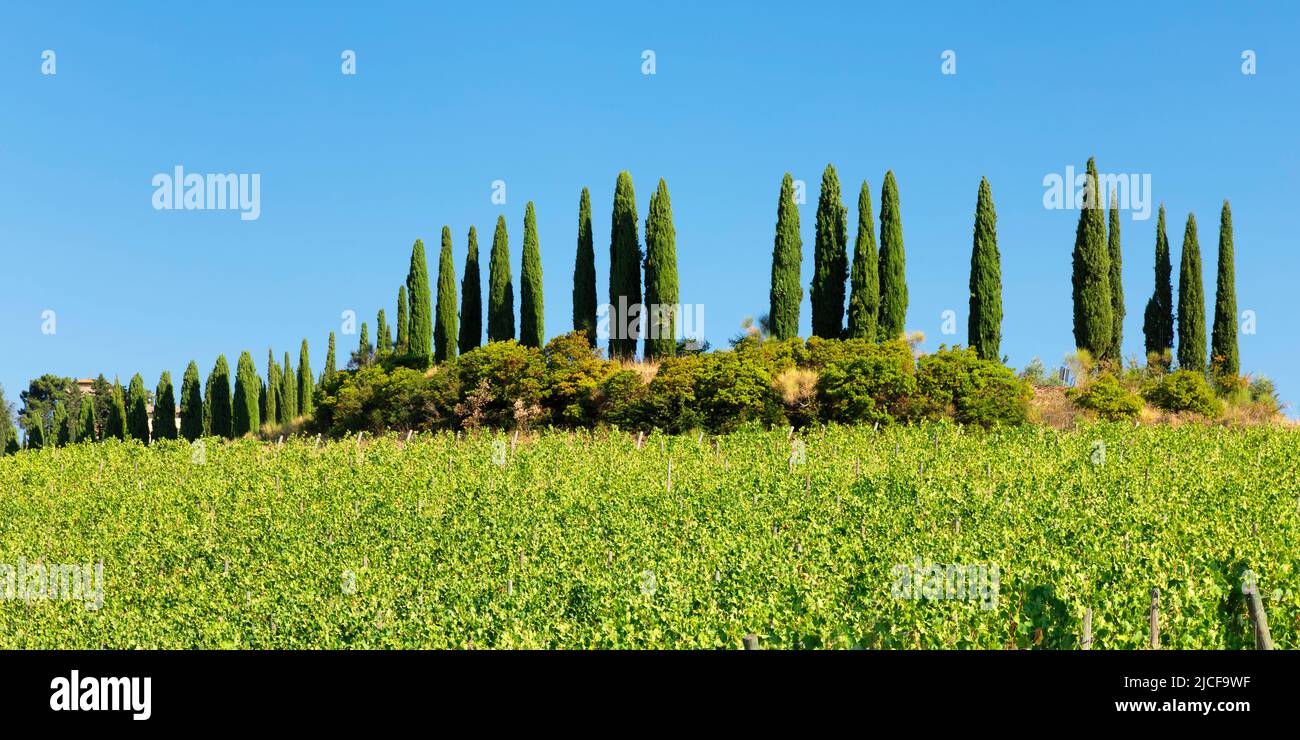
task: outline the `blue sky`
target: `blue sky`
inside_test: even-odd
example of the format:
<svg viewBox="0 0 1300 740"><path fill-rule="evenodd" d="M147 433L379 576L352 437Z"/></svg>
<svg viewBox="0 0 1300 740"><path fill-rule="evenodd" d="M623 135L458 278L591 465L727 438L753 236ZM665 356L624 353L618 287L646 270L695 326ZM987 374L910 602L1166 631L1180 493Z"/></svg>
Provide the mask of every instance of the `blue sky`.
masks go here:
<svg viewBox="0 0 1300 740"><path fill-rule="evenodd" d="M1197 214L1208 298L1213 299L1219 206L1233 203L1238 307L1257 313L1257 334L1241 336L1242 370L1274 377L1286 402L1300 402L1294 284L1300 269L1294 201L1300 169L1300 62L1293 50L1300 12L1286 4L1090 3L1085 7L1035 3L916 5L728 3L607 4L218 4L133 3L126 7L51 2L0 9L0 245L5 287L0 293L1 381L11 402L36 374L144 376L150 388L164 369L178 378L192 358L206 375L217 355L251 351L261 370L269 346L280 356L308 338L316 371L323 365L326 337L348 308L370 323L381 306L392 316L413 240L424 238L435 270L440 227L452 227L459 273L469 225L477 225L485 254L497 215L507 218L517 278L525 202L536 203L543 266L547 335L568 330L579 191L591 188L600 296L607 292L609 219L616 174L632 172L642 218L660 176L672 191L683 302L704 304L706 339L722 347L745 317L766 311L777 194L784 171L809 183L802 209L806 334L816 192L824 165L836 164L854 225L858 183L869 180L877 209L883 173L892 168L899 182L910 296L907 327L927 333L926 348L965 340L969 254L978 182L987 176L996 202L1004 284L1003 351L1017 368L1037 355L1053 367L1071 350L1070 258L1078 212L1043 208L1044 177L1095 156L1102 172L1150 173L1154 201L1166 203L1176 272L1186 214ZM246 222L234 211L154 211L152 176L178 165L190 172L260 173L261 216ZM1155 220L1136 221L1124 214L1125 355L1142 352L1141 313L1151 291ZM356 51L357 75L342 75L340 53ZM956 311L958 335L942 335L942 313ZM1242 75L1242 50L1256 52L1257 74ZM506 181L507 204L491 203L493 180ZM956 52L957 74L941 75L943 51ZM41 74L41 54L56 51L56 75ZM642 75L642 51L656 52L656 75ZM41 332L45 310L56 312L56 333ZM339 337L341 351L355 348L356 337Z"/></svg>

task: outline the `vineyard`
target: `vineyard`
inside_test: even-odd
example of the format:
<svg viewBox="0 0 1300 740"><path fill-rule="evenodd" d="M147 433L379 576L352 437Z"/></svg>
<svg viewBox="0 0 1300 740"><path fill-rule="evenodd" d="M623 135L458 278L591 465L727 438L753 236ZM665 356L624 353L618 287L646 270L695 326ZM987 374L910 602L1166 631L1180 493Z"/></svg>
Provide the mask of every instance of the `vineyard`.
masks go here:
<svg viewBox="0 0 1300 740"><path fill-rule="evenodd" d="M1146 648L1152 588L1160 591L1160 647L1246 649L1253 641L1241 582L1254 573L1278 648L1300 648L1300 436L1286 429L1090 425L1069 433L1028 426L988 432L941 423L909 427L833 427L794 436L785 430L647 437L604 431L524 435L444 433L331 442L299 437L279 445L250 441L75 444L0 458L0 564L103 563L103 604L33 596L20 582L0 580L0 648L739 648L750 633L763 648L1079 648L1084 611L1090 609L1094 650ZM995 598L921 598L897 587L898 566L996 566Z"/></svg>

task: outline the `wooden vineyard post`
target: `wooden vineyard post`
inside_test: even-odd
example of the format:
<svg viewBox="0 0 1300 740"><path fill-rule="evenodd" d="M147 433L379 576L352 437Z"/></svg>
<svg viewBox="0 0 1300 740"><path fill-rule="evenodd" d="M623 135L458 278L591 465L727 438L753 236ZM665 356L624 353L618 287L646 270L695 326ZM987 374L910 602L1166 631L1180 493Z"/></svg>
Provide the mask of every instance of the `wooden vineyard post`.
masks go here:
<svg viewBox="0 0 1300 740"><path fill-rule="evenodd" d="M1159 591L1156 587L1151 590L1151 601L1149 622L1150 640L1150 649L1159 649L1159 621L1158 617L1159 609Z"/></svg>
<svg viewBox="0 0 1300 740"><path fill-rule="evenodd" d="M751 633L744 636L742 640L744 646L744 650L758 650L758 638L756 634Z"/></svg>
<svg viewBox="0 0 1300 740"><path fill-rule="evenodd" d="M1254 633L1255 645L1256 650L1273 650L1274 646L1271 637L1263 604L1256 585L1251 583L1246 590L1247 603Z"/></svg>
<svg viewBox="0 0 1300 740"><path fill-rule="evenodd" d="M1092 608L1087 608L1084 613L1083 626L1083 632L1080 644L1080 650L1091 650L1093 641L1092 634Z"/></svg>

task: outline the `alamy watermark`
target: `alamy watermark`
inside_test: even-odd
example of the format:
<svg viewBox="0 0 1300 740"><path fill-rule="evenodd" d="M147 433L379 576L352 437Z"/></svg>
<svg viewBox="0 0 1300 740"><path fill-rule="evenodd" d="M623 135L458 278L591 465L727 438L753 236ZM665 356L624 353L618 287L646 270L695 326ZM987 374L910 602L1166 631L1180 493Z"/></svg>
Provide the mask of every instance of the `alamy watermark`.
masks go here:
<svg viewBox="0 0 1300 740"><path fill-rule="evenodd" d="M241 220L250 221L260 218L260 173L246 174L226 173L185 173L182 165L176 165L172 173L156 173L151 180L155 190L151 200L154 210L239 210Z"/></svg>
<svg viewBox="0 0 1300 740"><path fill-rule="evenodd" d="M1150 219L1152 206L1151 187L1151 173L1098 173L1096 185L1091 184L1085 172L1077 172L1072 164L1065 168L1064 174L1050 173L1044 176L1042 183L1044 187L1043 204L1047 210L1062 210L1104 208L1113 200L1118 209L1131 211L1131 220L1144 221Z"/></svg>
<svg viewBox="0 0 1300 740"><path fill-rule="evenodd" d="M628 304L626 296L620 296L618 308L610 304L603 304L597 310L597 322L596 331L598 340L648 338L652 339L669 338L684 340L688 349L698 349L704 337L704 308L702 304Z"/></svg>
<svg viewBox="0 0 1300 740"><path fill-rule="evenodd" d="M976 601L982 610L994 610L998 603L1000 570L997 564L925 564L922 558L917 555L912 562L893 565L891 572L894 580L890 591L895 599L957 600Z"/></svg>
<svg viewBox="0 0 1300 740"><path fill-rule="evenodd" d="M0 563L0 601L21 600L29 603L34 600L79 600L84 602L88 611L96 611L102 607L104 598L104 566L102 561L96 564L30 564L21 556L16 564Z"/></svg>

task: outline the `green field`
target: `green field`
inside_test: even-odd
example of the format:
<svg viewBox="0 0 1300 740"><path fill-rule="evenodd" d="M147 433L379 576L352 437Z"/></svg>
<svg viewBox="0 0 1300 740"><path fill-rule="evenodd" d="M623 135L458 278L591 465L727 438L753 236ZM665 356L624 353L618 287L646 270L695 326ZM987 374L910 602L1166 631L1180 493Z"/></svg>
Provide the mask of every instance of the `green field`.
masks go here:
<svg viewBox="0 0 1300 740"><path fill-rule="evenodd" d="M0 460L0 564L104 563L103 607L75 600L26 598L0 580L0 648L737 648L750 632L767 648L1076 648L1084 609L1092 608L1095 649L1140 648L1147 644L1150 589L1160 588L1161 647L1237 649L1252 643L1240 586L1243 569L1255 571L1277 647L1300 648L1300 434L1275 428L1093 426L1069 433L1028 426L985 433L944 424L884 429L833 428L790 438L785 431L647 438L613 432L543 433L517 442L503 435L419 435L405 447L397 437L369 441L207 442L201 460L184 441L144 446L111 442L25 452ZM998 566L997 601L896 598L894 565L921 563Z"/></svg>

